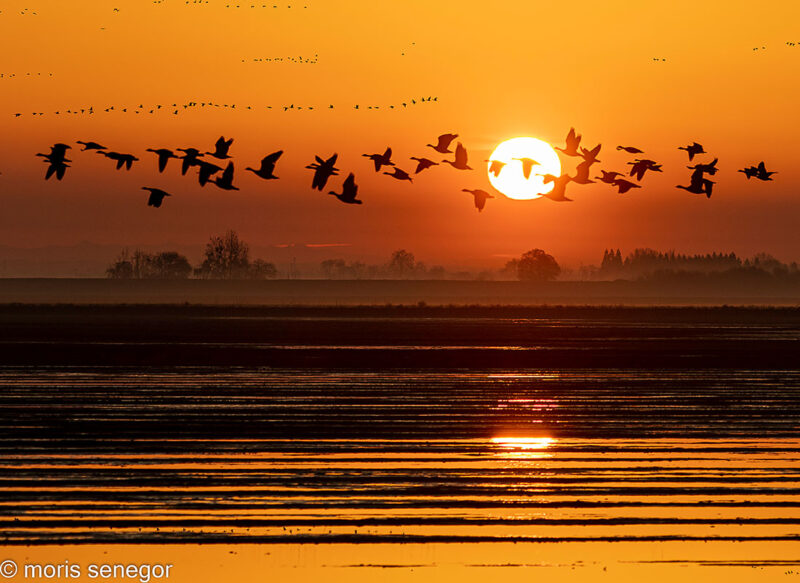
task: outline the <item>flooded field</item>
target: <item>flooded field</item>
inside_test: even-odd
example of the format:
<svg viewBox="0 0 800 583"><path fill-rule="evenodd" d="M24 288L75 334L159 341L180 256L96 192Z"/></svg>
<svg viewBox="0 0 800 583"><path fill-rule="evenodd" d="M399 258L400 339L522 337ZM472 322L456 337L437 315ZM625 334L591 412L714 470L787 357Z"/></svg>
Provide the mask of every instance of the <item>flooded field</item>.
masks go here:
<svg viewBox="0 0 800 583"><path fill-rule="evenodd" d="M72 315L38 320L7 316L3 342L25 357L13 364L7 351L0 373L0 519L6 556L58 558L102 553L185 557L179 580L187 580L205 560L186 553L201 544L210 569L225 567L226 574L253 564L293 580L429 580L480 580L488 576L523 581L533 567L553 581L634 580L646 576L665 581L689 569L705 580L741 581L791 576L800 569L800 369L791 356L800 336L792 318L722 320L682 321L671 317L568 319L321 319L306 315L289 320L242 316L227 323L243 336L235 341L221 316L166 322L158 343L180 362L134 365L126 353L157 318L145 315L138 328L93 325ZM553 366L545 367L465 366L465 354L512 354L535 358L606 359L608 367ZM307 366L187 364L182 358L194 347L207 351L268 353L271 360L305 358ZM81 366L36 363L41 348L85 354ZM715 346L718 366L701 366L692 347ZM647 363L662 345L661 367L635 366L636 353ZM763 367L751 355L767 346L773 355ZM359 367L333 366L343 352ZM389 367L393 353L403 359Z"/></svg>

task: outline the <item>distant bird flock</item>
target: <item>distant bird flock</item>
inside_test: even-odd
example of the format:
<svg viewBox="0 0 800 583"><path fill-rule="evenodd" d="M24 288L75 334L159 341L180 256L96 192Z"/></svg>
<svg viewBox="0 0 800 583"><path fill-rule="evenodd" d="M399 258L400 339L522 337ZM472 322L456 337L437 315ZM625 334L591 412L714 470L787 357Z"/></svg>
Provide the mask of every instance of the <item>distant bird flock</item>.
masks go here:
<svg viewBox="0 0 800 583"><path fill-rule="evenodd" d="M93 115L102 113L109 114L122 114L149 115L160 114L177 115L192 110L208 110L212 108L220 108L232 111L252 111L260 109L272 110L282 112L291 112L329 110L340 109L331 103L323 106L294 103L279 105L249 105L230 103L223 103L208 101L190 101L182 104L176 102L146 105L141 103L137 106L111 106L96 109L92 105L79 108L60 109L50 113L54 115ZM438 96L427 96L410 98L400 102L380 105L359 103L346 106L359 111L382 110L402 110L422 104L438 104ZM44 116L47 112L14 112L12 117L19 118L25 115L36 116Z"/></svg>
<svg viewBox="0 0 800 583"><path fill-rule="evenodd" d="M523 175L527 181L533 176L541 176L545 184L553 184L552 190L541 195L555 202L572 202L565 192L570 183L582 185L591 184L598 180L615 188L620 195L641 187L641 183L648 173L662 172L662 165L653 160L637 156L645 153L639 147L619 145L615 148L635 157L626 163L630 168L627 173L602 169L599 176L590 177L591 167L600 162L601 143L590 149L580 146L582 137L572 127L566 137L564 147L555 147L566 156L581 158L574 175L557 175L536 173L538 162L530 158L514 158L521 162ZM235 169L230 150L234 140L221 136L210 150L204 152L197 148L147 148L145 152L154 154L159 173L164 173L171 159L180 160L180 175L185 176L190 169L195 168L200 187L210 183L223 190L240 190L234 185ZM456 142L455 150L450 149L459 134L445 133L425 146L442 155L452 154L454 158L437 161L423 156L413 156L408 159L414 163L413 176L444 163L459 171L469 171L467 148L460 142ZM709 162L694 161L696 157L707 154L701 144L694 142L677 148L687 152L691 173L688 185L676 185L678 189L711 198L714 182L706 176L714 176L718 171L716 158ZM339 175L338 154L334 153L326 158L318 155L304 168L314 171L310 188L323 192L330 178ZM66 157L69 144L57 143L50 147L50 153L36 153L46 162L45 181L53 177L62 181L72 161ZM395 165L392 148L388 147L383 152L362 154L372 162L374 171L401 181L414 182L411 173ZM113 161L116 170L128 170L141 159L133 154L113 151L98 142L78 140L82 152L92 152ZM249 167L244 168L264 181L277 180L276 167L284 151L279 150L263 156L257 168ZM353 172L349 172L341 186L341 193L330 189L329 194L346 204L362 204ZM749 180L771 181L775 171L768 171L762 160L756 165L739 170ZM146 186L142 190L148 191L147 205L159 208L170 193L158 188ZM461 190L472 195L475 208L480 212L493 196L484 190L465 188ZM506 164L497 160L487 160L489 172L498 177L504 170Z"/></svg>

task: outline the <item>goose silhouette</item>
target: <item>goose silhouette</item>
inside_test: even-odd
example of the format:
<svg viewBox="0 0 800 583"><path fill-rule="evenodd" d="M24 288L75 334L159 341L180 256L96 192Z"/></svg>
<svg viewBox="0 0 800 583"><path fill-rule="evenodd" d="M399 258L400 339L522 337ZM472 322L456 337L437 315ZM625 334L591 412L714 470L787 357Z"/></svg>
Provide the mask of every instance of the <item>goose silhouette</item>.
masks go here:
<svg viewBox="0 0 800 583"><path fill-rule="evenodd" d="M142 187L143 190L149 191L147 205L157 208L161 207L163 201L165 197L172 196L163 190L156 188L146 187Z"/></svg>
<svg viewBox="0 0 800 583"><path fill-rule="evenodd" d="M334 191L330 191L329 194L334 196L343 203L350 204L362 204L363 200L357 199L358 186L355 182L355 177L353 173L349 173L342 186L342 193L337 193Z"/></svg>
<svg viewBox="0 0 800 583"><path fill-rule="evenodd" d="M436 165L438 165L438 163L426 158L422 157L423 158L417 157L411 157L410 159L417 162L417 166L414 174L418 174L424 170Z"/></svg>
<svg viewBox="0 0 800 583"><path fill-rule="evenodd" d="M580 143L582 136L576 134L575 129L571 128L566 138L565 148L556 147L556 149L562 152L566 155L576 157L580 155L577 149Z"/></svg>
<svg viewBox="0 0 800 583"><path fill-rule="evenodd" d="M484 209L487 199L495 198L485 191L478 189L473 190L467 189L462 189L462 192L466 192L472 194L475 208L480 212Z"/></svg>
<svg viewBox="0 0 800 583"><path fill-rule="evenodd" d="M458 137L458 134L443 134L438 137L437 143L435 146L431 144L427 144L427 146L432 148L436 151L443 154L450 153L453 151L449 150L449 146L452 141Z"/></svg>
<svg viewBox="0 0 800 583"><path fill-rule="evenodd" d="M279 178L273 174L274 172L277 161L283 153L283 150L279 150L262 158L259 170L248 167L245 168L261 178L267 180Z"/></svg>
<svg viewBox="0 0 800 583"><path fill-rule="evenodd" d="M472 168L467 165L467 152L465 147L459 142L457 145L455 153L455 161L443 160L444 163L447 163L457 169L464 170L471 170Z"/></svg>

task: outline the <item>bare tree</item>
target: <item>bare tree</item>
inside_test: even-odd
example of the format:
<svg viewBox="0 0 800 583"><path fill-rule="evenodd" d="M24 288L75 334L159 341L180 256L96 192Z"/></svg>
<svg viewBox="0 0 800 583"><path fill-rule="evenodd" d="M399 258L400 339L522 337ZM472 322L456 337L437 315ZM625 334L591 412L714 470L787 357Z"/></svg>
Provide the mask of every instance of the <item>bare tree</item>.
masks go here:
<svg viewBox="0 0 800 583"><path fill-rule="evenodd" d="M221 236L212 236L206 246L202 263L196 272L201 277L215 279L231 279L248 277L249 261L249 246L239 238L235 230L229 230Z"/></svg>

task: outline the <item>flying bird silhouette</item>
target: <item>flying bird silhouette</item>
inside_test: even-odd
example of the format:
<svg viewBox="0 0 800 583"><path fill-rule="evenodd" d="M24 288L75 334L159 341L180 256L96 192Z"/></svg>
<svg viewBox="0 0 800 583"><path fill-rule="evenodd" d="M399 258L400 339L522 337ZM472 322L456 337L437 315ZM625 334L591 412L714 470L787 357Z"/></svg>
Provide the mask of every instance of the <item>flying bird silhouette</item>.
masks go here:
<svg viewBox="0 0 800 583"><path fill-rule="evenodd" d="M438 137L437 145L427 144L427 146L432 148L436 151L443 154L452 153L449 147L452 141L458 137L458 134L443 134Z"/></svg>
<svg viewBox="0 0 800 583"><path fill-rule="evenodd" d="M486 160L490 163L488 172L493 173L495 177L499 177L500 173L506 164L507 163L497 160Z"/></svg>
<svg viewBox="0 0 800 583"><path fill-rule="evenodd" d="M557 202L570 202L573 200L565 196L566 185L572 180L567 174L563 174L557 177L551 174L545 174L542 181L546 184L550 182L554 183L553 189L547 193L542 193L543 196Z"/></svg>
<svg viewBox="0 0 800 583"><path fill-rule="evenodd" d="M467 189L462 189L462 192L466 192L473 195L474 205L478 212L482 212L486 204L486 200L494 197L485 191L478 189L473 190Z"/></svg>
<svg viewBox="0 0 800 583"><path fill-rule="evenodd" d="M373 161L376 172L379 172L382 166L394 166L394 164L391 160L392 150L388 146L383 154L363 154L361 155L368 158Z"/></svg>
<svg viewBox="0 0 800 583"><path fill-rule="evenodd" d="M337 193L334 191L330 191L329 194L334 196L342 202L348 204L363 204L362 200L356 198L357 196L358 186L355 182L355 178L353 173L349 173L348 177L344 180L342 188L342 193Z"/></svg>
<svg viewBox="0 0 800 583"><path fill-rule="evenodd" d="M149 191L147 205L157 208L161 207L164 198L172 195L163 190L156 188L146 187L142 187L143 190Z"/></svg>
<svg viewBox="0 0 800 583"><path fill-rule="evenodd" d="M240 190L232 184L234 176L234 166L233 162L229 162L227 166L223 172L222 176L216 177L213 181L216 186L222 189L227 190Z"/></svg>
<svg viewBox="0 0 800 583"><path fill-rule="evenodd" d="M575 129L571 128L566 138L566 143L565 148L556 147L556 149L562 152L566 155L576 157L580 155L577 149L580 143L582 136L576 134Z"/></svg>
<svg viewBox="0 0 800 583"><path fill-rule="evenodd" d="M399 168L395 167L393 172L384 172L382 173L388 175L398 180L407 180L413 183L413 181L409 174L403 170Z"/></svg>
<svg viewBox="0 0 800 583"><path fill-rule="evenodd" d="M583 184L583 185L595 182L589 178L590 167L594 162L590 160L585 160L576 166L576 175L570 179L577 184Z"/></svg>
<svg viewBox="0 0 800 583"><path fill-rule="evenodd" d="M516 160L521 161L523 174L525 179L529 179L533 165L538 165L540 163L528 157L523 157L521 158L512 158L512 160Z"/></svg>
<svg viewBox="0 0 800 583"><path fill-rule="evenodd" d="M104 150L108 148L96 142L91 141L87 142L81 141L77 141L75 142L84 146L81 151L94 150Z"/></svg>
<svg viewBox="0 0 800 583"><path fill-rule="evenodd" d="M50 147L50 154L37 153L36 156L42 157L48 162L48 167L45 176L45 180L49 180L54 174L58 180L62 179L66 170L70 166L66 163L71 161L66 158L66 150L72 147L62 143L57 143Z"/></svg>
<svg viewBox="0 0 800 583"><path fill-rule="evenodd" d="M472 168L467 165L467 152L465 147L459 142L457 145L455 153L455 161L443 160L444 163L447 163L457 169L464 170L472 170Z"/></svg>
<svg viewBox="0 0 800 583"><path fill-rule="evenodd" d="M706 153L702 145L694 141L691 145L683 147L679 147L678 149L687 151L689 156L689 160L692 161L695 155L702 154Z"/></svg>
<svg viewBox="0 0 800 583"><path fill-rule="evenodd" d="M641 188L641 186L629 181L622 178L617 178L612 182L612 186L617 187L619 194L624 194L633 188Z"/></svg>
<svg viewBox="0 0 800 583"><path fill-rule="evenodd" d="M226 141L222 135L215 144L215 152L205 152L208 154L218 159L227 159L231 157L228 154L229 149L233 141L232 138Z"/></svg>
<svg viewBox="0 0 800 583"><path fill-rule="evenodd" d="M338 168L335 168L335 164L338 157L336 153L326 160L323 160L320 156L315 156L316 162L310 164L305 168L314 170L314 176L312 180L312 189L317 189L322 191L330 177L338 174Z"/></svg>
<svg viewBox="0 0 800 583"><path fill-rule="evenodd" d="M261 178L267 180L279 178L274 174L276 163L283 153L283 150L279 150L262 158L260 167L258 170L248 167L245 168Z"/></svg>
<svg viewBox="0 0 800 583"><path fill-rule="evenodd" d="M418 157L410 157L411 160L417 161L417 166L415 172L417 174L435 165L438 165L438 163L423 157L422 158Z"/></svg>
<svg viewBox="0 0 800 583"><path fill-rule="evenodd" d="M126 170L130 170L134 161L140 160L133 155L113 152L98 151L98 154L102 154L108 158L116 161L116 169L119 170L125 165Z"/></svg>
<svg viewBox="0 0 800 583"><path fill-rule="evenodd" d="M158 158L158 167L159 173L163 172L170 158L179 158L171 150L162 148L158 149L149 148L145 150L156 154Z"/></svg>
<svg viewBox="0 0 800 583"><path fill-rule="evenodd" d="M638 181L641 181L647 171L662 172L661 165L657 164L655 161L647 159L637 159L633 162L628 162L632 167L629 174L631 176L635 176Z"/></svg>
<svg viewBox="0 0 800 583"><path fill-rule="evenodd" d="M635 147L623 146L619 146L619 145L615 148L618 150L623 150L627 152L628 153L634 154L643 153L643 151L642 150Z"/></svg>

